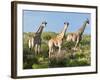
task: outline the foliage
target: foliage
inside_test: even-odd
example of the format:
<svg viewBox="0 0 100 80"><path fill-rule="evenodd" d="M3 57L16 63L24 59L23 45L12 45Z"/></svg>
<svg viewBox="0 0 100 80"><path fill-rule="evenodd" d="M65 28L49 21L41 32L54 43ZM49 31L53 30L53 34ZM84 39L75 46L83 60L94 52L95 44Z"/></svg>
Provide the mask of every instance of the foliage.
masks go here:
<svg viewBox="0 0 100 80"><path fill-rule="evenodd" d="M68 42L65 40L63 40L62 48L61 53L58 54L58 53L56 50L53 54L52 52L50 59L48 56L48 40L56 36L57 33L51 32L43 32L42 37L41 52L39 54L35 54L34 49L30 50L28 47L28 40L30 37L34 37L34 33L30 32L26 33L23 33L24 37L23 35L23 68L26 69L34 69L45 68L60 67L69 67L82 66L86 66L91 65L91 59L90 52L91 54L90 50L91 36L89 35L83 35L83 37L79 45L79 47L77 51L73 51L72 48L74 47L75 43L73 42Z"/></svg>
<svg viewBox="0 0 100 80"><path fill-rule="evenodd" d="M56 52L52 54L49 60L49 67L65 67L66 66L66 62L67 58L65 55L65 53L63 51L61 54Z"/></svg>
<svg viewBox="0 0 100 80"><path fill-rule="evenodd" d="M56 33L54 32L46 32L42 33L42 39L47 40L47 41L56 36Z"/></svg>

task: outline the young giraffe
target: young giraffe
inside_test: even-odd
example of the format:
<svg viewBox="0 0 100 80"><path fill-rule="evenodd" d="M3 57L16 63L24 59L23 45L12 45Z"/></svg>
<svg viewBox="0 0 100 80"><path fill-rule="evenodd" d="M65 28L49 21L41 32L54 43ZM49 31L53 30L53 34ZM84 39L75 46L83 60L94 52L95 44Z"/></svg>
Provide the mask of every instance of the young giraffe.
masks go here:
<svg viewBox="0 0 100 80"><path fill-rule="evenodd" d="M60 54L61 50L61 47L62 41L64 37L66 31L68 27L69 23L66 23L65 21L64 26L64 27L62 31L60 31L62 32L58 34L55 38L51 38L48 43L49 49L49 56L50 58L50 54L53 53L53 48L55 47L59 47L58 53L59 52Z"/></svg>
<svg viewBox="0 0 100 80"><path fill-rule="evenodd" d="M69 41L76 42L74 49L74 50L78 50L76 48L81 40L82 39L82 35L85 29L87 24L89 24L89 20L87 18L86 22L85 20L81 28L77 29L79 30L74 33L69 33L67 36L66 40Z"/></svg>
<svg viewBox="0 0 100 80"><path fill-rule="evenodd" d="M45 22L42 22L42 23L35 34L33 35L35 36L30 39L29 40L29 48L34 48L35 52L35 53L39 53L41 48L41 35L45 26L46 26L47 22L43 21Z"/></svg>

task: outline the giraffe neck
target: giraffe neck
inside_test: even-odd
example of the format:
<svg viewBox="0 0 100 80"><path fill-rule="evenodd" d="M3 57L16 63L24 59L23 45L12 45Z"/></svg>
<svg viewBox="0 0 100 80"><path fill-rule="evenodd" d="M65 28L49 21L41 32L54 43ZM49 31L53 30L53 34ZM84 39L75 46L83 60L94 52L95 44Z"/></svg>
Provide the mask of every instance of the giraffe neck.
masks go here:
<svg viewBox="0 0 100 80"><path fill-rule="evenodd" d="M87 23L86 20L80 29L79 27L78 33L82 35L86 27Z"/></svg>
<svg viewBox="0 0 100 80"><path fill-rule="evenodd" d="M67 29L67 25L65 25L62 31L60 31L62 32L57 35L57 38L62 39L64 38L65 33Z"/></svg>
<svg viewBox="0 0 100 80"><path fill-rule="evenodd" d="M40 34L40 36L42 32L44 27L42 26L40 26L36 33L36 34Z"/></svg>

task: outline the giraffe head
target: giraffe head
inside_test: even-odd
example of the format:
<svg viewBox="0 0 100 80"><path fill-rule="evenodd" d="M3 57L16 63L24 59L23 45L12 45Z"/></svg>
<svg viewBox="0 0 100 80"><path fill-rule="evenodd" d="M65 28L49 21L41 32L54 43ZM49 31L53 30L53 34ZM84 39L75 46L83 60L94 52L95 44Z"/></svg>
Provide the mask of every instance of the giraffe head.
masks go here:
<svg viewBox="0 0 100 80"><path fill-rule="evenodd" d="M68 22L64 22L64 27L62 31L60 32L65 33L69 25L69 23Z"/></svg>
<svg viewBox="0 0 100 80"><path fill-rule="evenodd" d="M89 19L87 17L86 23L89 24Z"/></svg>
<svg viewBox="0 0 100 80"><path fill-rule="evenodd" d="M43 27L45 27L47 23L46 21L43 21L41 25Z"/></svg>
<svg viewBox="0 0 100 80"><path fill-rule="evenodd" d="M64 22L65 28L66 30L68 28L69 24L69 22Z"/></svg>
<svg viewBox="0 0 100 80"><path fill-rule="evenodd" d="M64 22L64 24L68 26L69 24L69 22Z"/></svg>

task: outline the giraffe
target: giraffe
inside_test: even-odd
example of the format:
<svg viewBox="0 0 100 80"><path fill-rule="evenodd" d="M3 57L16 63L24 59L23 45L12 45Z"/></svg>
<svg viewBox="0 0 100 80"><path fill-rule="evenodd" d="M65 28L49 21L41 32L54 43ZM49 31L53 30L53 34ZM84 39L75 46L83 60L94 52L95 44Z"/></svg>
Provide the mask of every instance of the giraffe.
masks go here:
<svg viewBox="0 0 100 80"><path fill-rule="evenodd" d="M62 31L55 37L50 39L48 43L49 51L49 57L50 59L50 54L53 53L54 49L52 48L56 47L59 47L58 53L62 52L61 51L61 47L62 41L65 35L65 33L68 27L69 23L68 22L64 22L64 27Z"/></svg>
<svg viewBox="0 0 100 80"><path fill-rule="evenodd" d="M33 36L30 40L29 38L29 42L28 45L29 43L29 48L34 48L34 50L36 54L39 53L40 53L41 49L40 51L41 47L41 35L45 26L46 26L47 22L45 20L44 23L43 21L34 35L34 38Z"/></svg>
<svg viewBox="0 0 100 80"><path fill-rule="evenodd" d="M89 20L87 20L89 19L85 20L82 26L83 27L80 27L77 31L73 33L69 33L67 36L66 41L69 41L76 42L75 47L72 49L77 50L76 48L79 44L80 40L81 42L82 36L83 34L87 24L89 24Z"/></svg>

